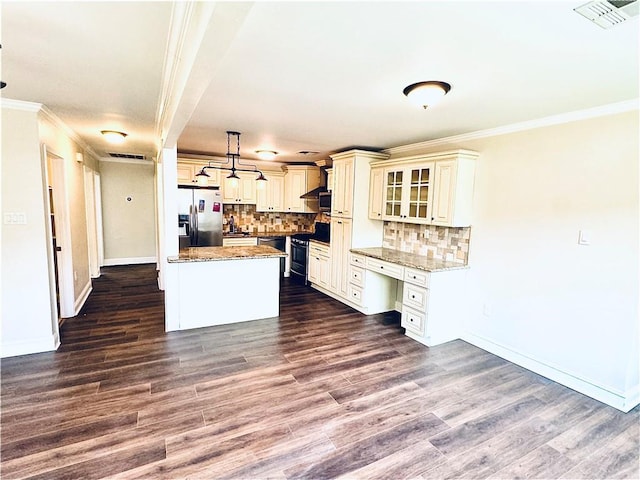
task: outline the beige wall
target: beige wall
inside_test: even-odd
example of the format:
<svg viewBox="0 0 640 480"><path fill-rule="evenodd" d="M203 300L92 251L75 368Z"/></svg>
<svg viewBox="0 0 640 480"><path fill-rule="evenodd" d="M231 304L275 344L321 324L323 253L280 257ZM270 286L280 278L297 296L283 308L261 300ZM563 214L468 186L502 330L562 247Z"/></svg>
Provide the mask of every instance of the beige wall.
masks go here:
<svg viewBox="0 0 640 480"><path fill-rule="evenodd" d="M428 151L464 148L479 152L474 199L474 221L471 231L469 262L470 292L470 320L467 325L467 339L569 385L594 385L603 400L611 393L614 404L617 397L638 399L638 317L639 175L638 112L625 113L455 144L439 145ZM592 245L578 245L579 230L587 230Z"/></svg>
<svg viewBox="0 0 640 480"><path fill-rule="evenodd" d="M101 172L105 265L136 263L155 263L156 259L155 182L154 164L111 162L102 161Z"/></svg>
<svg viewBox="0 0 640 480"><path fill-rule="evenodd" d="M61 158L64 165L64 173L71 247L74 305L74 313L77 313L86 299L91 288L91 278L89 264L87 227L83 166L96 170L97 162L93 157L83 150L81 146L71 138L67 132L48 115L40 112L39 119L40 141L46 145L47 151L52 153ZM76 153L82 154L83 162L76 161Z"/></svg>
<svg viewBox="0 0 640 480"><path fill-rule="evenodd" d="M57 344L57 320L52 312L49 280L48 257L49 247L45 228L47 220L47 208L45 201L41 152L39 147L38 116L36 109L29 111L7 108L2 106L1 182L2 213L25 213L26 225L2 225L1 244L1 282L2 310L1 314L2 356L7 356L55 349Z"/></svg>

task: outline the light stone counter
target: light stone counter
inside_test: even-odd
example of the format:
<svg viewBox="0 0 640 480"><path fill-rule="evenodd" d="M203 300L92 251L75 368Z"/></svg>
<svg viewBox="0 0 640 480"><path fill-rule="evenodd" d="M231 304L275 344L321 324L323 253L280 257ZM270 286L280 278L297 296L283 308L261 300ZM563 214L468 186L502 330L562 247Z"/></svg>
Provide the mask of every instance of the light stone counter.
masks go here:
<svg viewBox="0 0 640 480"><path fill-rule="evenodd" d="M285 258L287 254L270 246L264 245L258 246L229 246L225 247L221 246L211 247L191 247L180 250L178 256L172 256L167 259L169 263L203 262L233 260L241 260L265 258Z"/></svg>
<svg viewBox="0 0 640 480"><path fill-rule="evenodd" d="M351 249L352 253L374 258L403 266L431 272L443 271L469 268L467 265L459 263L437 259L429 258L425 256L401 251L393 249L378 247L369 248Z"/></svg>

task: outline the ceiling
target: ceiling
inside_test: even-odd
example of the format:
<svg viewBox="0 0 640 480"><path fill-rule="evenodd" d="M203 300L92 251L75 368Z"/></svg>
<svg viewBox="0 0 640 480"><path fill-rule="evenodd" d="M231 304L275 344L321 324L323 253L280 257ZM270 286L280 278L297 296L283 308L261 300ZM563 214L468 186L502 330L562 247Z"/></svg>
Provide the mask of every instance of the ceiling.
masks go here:
<svg viewBox="0 0 640 480"><path fill-rule="evenodd" d="M491 128L638 98L638 17L605 31L572 10L585 1L516 2L454 1L428 2L297 2L220 3L225 7L214 10L210 21L227 25L225 14L234 13L234 26L222 39L219 27L209 29L220 35L218 55L211 55L211 46L200 48L199 88L172 94L182 102L184 119L176 136L178 151L222 155L227 149L225 130L241 131L241 157L256 158L255 149L277 150L279 162L313 161L328 158L328 154L351 147L381 149ZM2 92L2 98L42 103L68 125L100 156L115 152L155 156L161 131L159 110L165 99L171 33L176 21L173 2L2 2L2 80L9 84ZM440 104L425 110L411 105L401 91L409 84L428 79L450 82L452 89ZM128 132L126 144L110 148L99 133L106 128ZM304 156L299 151L319 152Z"/></svg>

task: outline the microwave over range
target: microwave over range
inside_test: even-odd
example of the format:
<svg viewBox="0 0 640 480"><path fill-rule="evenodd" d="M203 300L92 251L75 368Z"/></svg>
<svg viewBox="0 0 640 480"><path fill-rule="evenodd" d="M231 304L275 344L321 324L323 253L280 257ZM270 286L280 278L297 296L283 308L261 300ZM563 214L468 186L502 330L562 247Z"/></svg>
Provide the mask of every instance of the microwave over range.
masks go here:
<svg viewBox="0 0 640 480"><path fill-rule="evenodd" d="M319 210L323 212L330 212L331 210L331 200L332 196L331 191L326 191L328 192L320 192L318 195L318 200Z"/></svg>

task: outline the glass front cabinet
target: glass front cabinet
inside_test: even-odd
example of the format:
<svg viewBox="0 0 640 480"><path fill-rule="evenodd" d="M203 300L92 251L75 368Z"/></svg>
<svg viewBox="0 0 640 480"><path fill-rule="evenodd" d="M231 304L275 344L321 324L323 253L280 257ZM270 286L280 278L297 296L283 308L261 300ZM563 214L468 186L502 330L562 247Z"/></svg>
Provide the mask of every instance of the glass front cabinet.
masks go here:
<svg viewBox="0 0 640 480"><path fill-rule="evenodd" d="M433 162L419 164L400 167L385 169L383 220L392 221L402 221L414 223L432 223L432 180L434 166Z"/></svg>

